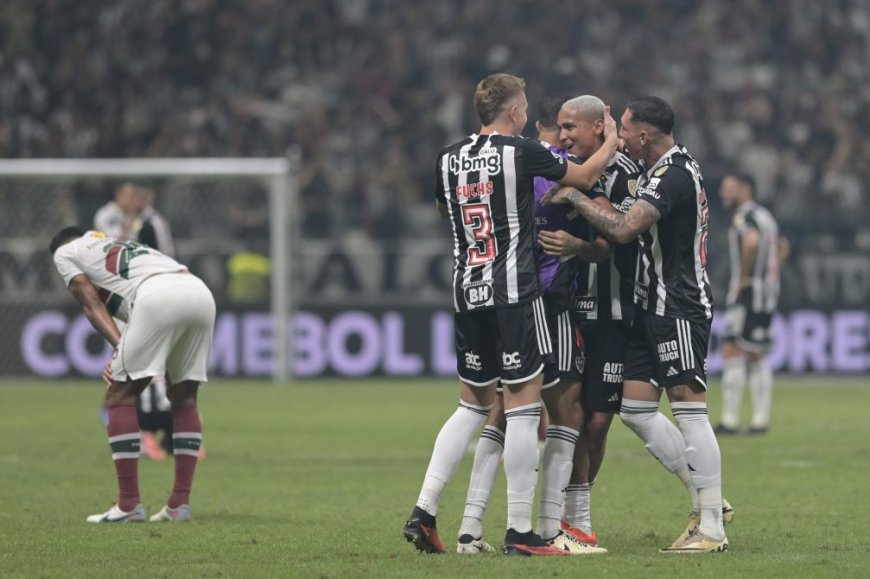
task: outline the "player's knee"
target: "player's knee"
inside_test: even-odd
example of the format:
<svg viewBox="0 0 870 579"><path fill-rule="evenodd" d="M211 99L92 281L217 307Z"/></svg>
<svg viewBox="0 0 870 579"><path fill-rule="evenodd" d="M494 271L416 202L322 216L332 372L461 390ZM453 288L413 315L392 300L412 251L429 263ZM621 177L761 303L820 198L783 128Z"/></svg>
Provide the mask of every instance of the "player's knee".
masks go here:
<svg viewBox="0 0 870 579"><path fill-rule="evenodd" d="M601 445L606 437L608 432L611 420L609 415L602 413L594 413L584 426L584 433L590 445Z"/></svg>
<svg viewBox="0 0 870 579"><path fill-rule="evenodd" d="M150 382L150 378L135 380L137 381L129 380L122 382L115 382L107 388L105 400L107 405L135 404L138 398Z"/></svg>
<svg viewBox="0 0 870 579"><path fill-rule="evenodd" d="M654 418L656 411L644 412L636 412L628 410L623 406L620 411L620 418L626 426L635 431L643 426L648 422Z"/></svg>
<svg viewBox="0 0 870 579"><path fill-rule="evenodd" d="M173 408L189 405L195 405L196 401L199 384L196 382L182 382L174 385L167 389L167 396Z"/></svg>

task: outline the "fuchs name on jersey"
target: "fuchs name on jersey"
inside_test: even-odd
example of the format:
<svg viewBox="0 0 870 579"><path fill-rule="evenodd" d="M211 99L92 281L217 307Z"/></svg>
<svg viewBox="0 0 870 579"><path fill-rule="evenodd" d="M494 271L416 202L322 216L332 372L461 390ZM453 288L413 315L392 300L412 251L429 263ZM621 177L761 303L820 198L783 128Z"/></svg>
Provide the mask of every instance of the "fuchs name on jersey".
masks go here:
<svg viewBox="0 0 870 579"><path fill-rule="evenodd" d="M478 198L490 195L492 195L494 191L494 184L491 180L484 182L477 182L464 185L457 185L455 192L458 199L465 199Z"/></svg>
<svg viewBox="0 0 870 579"><path fill-rule="evenodd" d="M566 161L530 139L496 134L482 135L473 134L441 151L437 161L435 193L438 202L446 205L453 231L454 253L454 305L457 312L523 304L535 299L540 294L535 256L535 241L532 179L538 175L556 180L561 179L567 170Z"/></svg>

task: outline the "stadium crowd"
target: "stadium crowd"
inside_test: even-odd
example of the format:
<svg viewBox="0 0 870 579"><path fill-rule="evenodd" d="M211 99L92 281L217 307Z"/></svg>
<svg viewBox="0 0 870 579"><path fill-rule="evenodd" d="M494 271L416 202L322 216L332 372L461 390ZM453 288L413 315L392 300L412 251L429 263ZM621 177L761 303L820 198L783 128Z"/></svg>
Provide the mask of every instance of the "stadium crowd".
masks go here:
<svg viewBox="0 0 870 579"><path fill-rule="evenodd" d="M527 78L532 111L545 93L595 93L613 103L617 116L628 97L652 92L670 100L679 113L677 136L697 154L713 183L727 166L741 165L758 179L761 199L779 216L786 230L803 226L832 232L855 231L868 208L868 140L862 129L870 125L870 87L866 79L870 13L862 0L763 2L748 0L698 3L676 0L651 3L640 0L560 2L482 0L415 2L392 0L328 0L317 2L183 0L124 0L103 4L17 0L0 5L0 155L7 157L279 156L297 142L303 150L301 220L306 236L325 237L352 230L376 238L402 236L436 227L431 200L431 165L440 146L476 126L469 95L474 81L493 71L506 70Z"/></svg>

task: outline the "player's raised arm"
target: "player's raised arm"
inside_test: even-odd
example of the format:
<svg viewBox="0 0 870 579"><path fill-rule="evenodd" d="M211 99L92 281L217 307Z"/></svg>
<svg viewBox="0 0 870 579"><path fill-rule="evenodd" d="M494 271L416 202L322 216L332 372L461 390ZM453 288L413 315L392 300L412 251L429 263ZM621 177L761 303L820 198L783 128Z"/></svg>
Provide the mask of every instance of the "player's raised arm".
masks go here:
<svg viewBox="0 0 870 579"><path fill-rule="evenodd" d="M92 325L113 347L117 347L121 338L121 334L107 308L100 298L97 289L83 273L74 277L69 284L69 290L83 308L85 314Z"/></svg>
<svg viewBox="0 0 870 579"><path fill-rule="evenodd" d="M585 191L591 190L607 167L617 148L618 141L616 123L610 113L610 106L604 106L604 132L605 140L601 147L582 164L568 163L568 168L563 178L558 180L560 184L572 187Z"/></svg>

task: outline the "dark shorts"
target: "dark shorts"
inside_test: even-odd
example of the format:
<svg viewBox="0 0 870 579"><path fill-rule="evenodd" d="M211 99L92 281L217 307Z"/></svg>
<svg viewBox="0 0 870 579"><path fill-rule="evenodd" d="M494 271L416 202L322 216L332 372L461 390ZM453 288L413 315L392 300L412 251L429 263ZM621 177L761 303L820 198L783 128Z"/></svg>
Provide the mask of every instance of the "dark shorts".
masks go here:
<svg viewBox="0 0 870 579"><path fill-rule="evenodd" d="M659 316L644 311L639 313L631 329L625 352L624 380L651 382L654 386L666 388L680 384L696 383L706 389L707 350L711 324L711 319L701 323L675 318Z"/></svg>
<svg viewBox="0 0 870 579"><path fill-rule="evenodd" d="M586 362L583 380L581 400L584 410L592 412L618 413L620 408L623 391L624 356L632 325L631 321L613 320L602 321L594 320L583 320L579 322L585 345Z"/></svg>
<svg viewBox="0 0 870 579"><path fill-rule="evenodd" d="M545 360L545 364L543 388L549 388L561 382L568 383L582 382L585 363L584 342L581 332L569 310L559 310L554 306L546 303L547 319L553 350L552 355Z"/></svg>
<svg viewBox="0 0 870 579"><path fill-rule="evenodd" d="M475 312L454 313L455 343L458 375L463 381L475 386L486 386L499 380L507 384L521 383L532 379L543 370L545 357L549 356L552 349L543 301L539 298L529 303L508 307L496 308Z"/></svg>
<svg viewBox="0 0 870 579"><path fill-rule="evenodd" d="M772 313L768 312L754 311L752 307L752 297L751 288L747 288L739 294L735 304L728 306L725 316L725 330L724 339L733 341L741 350L755 352L767 352L771 346L771 333Z"/></svg>

